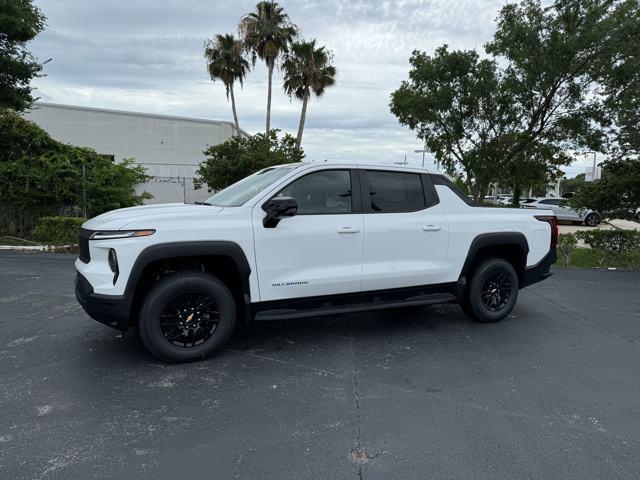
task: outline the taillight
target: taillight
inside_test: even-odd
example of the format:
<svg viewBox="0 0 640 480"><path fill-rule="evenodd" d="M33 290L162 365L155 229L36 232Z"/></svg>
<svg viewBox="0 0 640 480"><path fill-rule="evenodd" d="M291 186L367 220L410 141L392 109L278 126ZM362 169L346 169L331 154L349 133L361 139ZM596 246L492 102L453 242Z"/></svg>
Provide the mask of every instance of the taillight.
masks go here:
<svg viewBox="0 0 640 480"><path fill-rule="evenodd" d="M558 236L558 229L557 216L537 215L536 214L535 218L540 221L548 222L551 227L551 243L550 248L553 249L557 248Z"/></svg>

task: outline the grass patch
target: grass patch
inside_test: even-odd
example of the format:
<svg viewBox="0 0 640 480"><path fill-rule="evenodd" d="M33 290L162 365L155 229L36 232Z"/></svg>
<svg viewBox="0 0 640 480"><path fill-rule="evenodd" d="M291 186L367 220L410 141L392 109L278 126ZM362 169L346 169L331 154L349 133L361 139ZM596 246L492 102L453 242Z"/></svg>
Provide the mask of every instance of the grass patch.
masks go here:
<svg viewBox="0 0 640 480"><path fill-rule="evenodd" d="M594 269L598 268L605 269L609 268L624 269L635 269L640 268L640 250L636 250L620 253L616 253L602 249L592 248L578 248L570 252L569 256L569 260L566 266L570 267L586 269ZM565 266L560 261L557 265L561 267Z"/></svg>
<svg viewBox="0 0 640 480"><path fill-rule="evenodd" d="M41 244L34 242L14 237L8 236L0 236L0 245L13 246L36 246Z"/></svg>

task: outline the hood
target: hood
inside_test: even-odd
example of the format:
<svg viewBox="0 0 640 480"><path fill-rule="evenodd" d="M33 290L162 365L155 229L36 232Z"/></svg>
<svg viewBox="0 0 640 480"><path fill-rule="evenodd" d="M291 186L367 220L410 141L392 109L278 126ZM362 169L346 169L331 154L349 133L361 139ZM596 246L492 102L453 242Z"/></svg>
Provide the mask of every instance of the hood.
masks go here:
<svg viewBox="0 0 640 480"><path fill-rule="evenodd" d="M164 204L148 205L119 209L107 212L91 219L84 223L83 228L94 230L120 230L126 227L135 228L155 228L158 222L172 218L182 218L186 216L199 215L206 212L208 214L220 212L223 208L214 206L176 203Z"/></svg>

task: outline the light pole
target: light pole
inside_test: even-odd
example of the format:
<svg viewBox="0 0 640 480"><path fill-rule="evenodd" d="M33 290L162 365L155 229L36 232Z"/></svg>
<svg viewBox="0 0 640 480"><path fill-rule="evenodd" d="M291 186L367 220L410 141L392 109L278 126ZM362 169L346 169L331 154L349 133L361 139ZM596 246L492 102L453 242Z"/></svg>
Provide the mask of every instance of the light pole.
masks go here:
<svg viewBox="0 0 640 480"><path fill-rule="evenodd" d="M590 154L593 154L593 164L592 177L592 181L595 181L596 173L596 157L597 153L594 151L586 151L581 154L586 156Z"/></svg>
<svg viewBox="0 0 640 480"><path fill-rule="evenodd" d="M425 153L429 152L427 151L429 150L423 149L419 150L414 150L414 153L422 153L422 166L424 169L425 165Z"/></svg>

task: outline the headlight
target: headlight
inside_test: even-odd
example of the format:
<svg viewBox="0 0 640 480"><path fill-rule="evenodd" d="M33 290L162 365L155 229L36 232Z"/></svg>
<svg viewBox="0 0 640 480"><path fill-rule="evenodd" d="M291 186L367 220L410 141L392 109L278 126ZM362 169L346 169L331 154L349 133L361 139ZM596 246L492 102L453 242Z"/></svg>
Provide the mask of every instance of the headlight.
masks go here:
<svg viewBox="0 0 640 480"><path fill-rule="evenodd" d="M143 237L149 236L155 233L155 230L152 229L148 230L129 230L101 231L96 232L91 235L90 240L118 239L122 238Z"/></svg>

